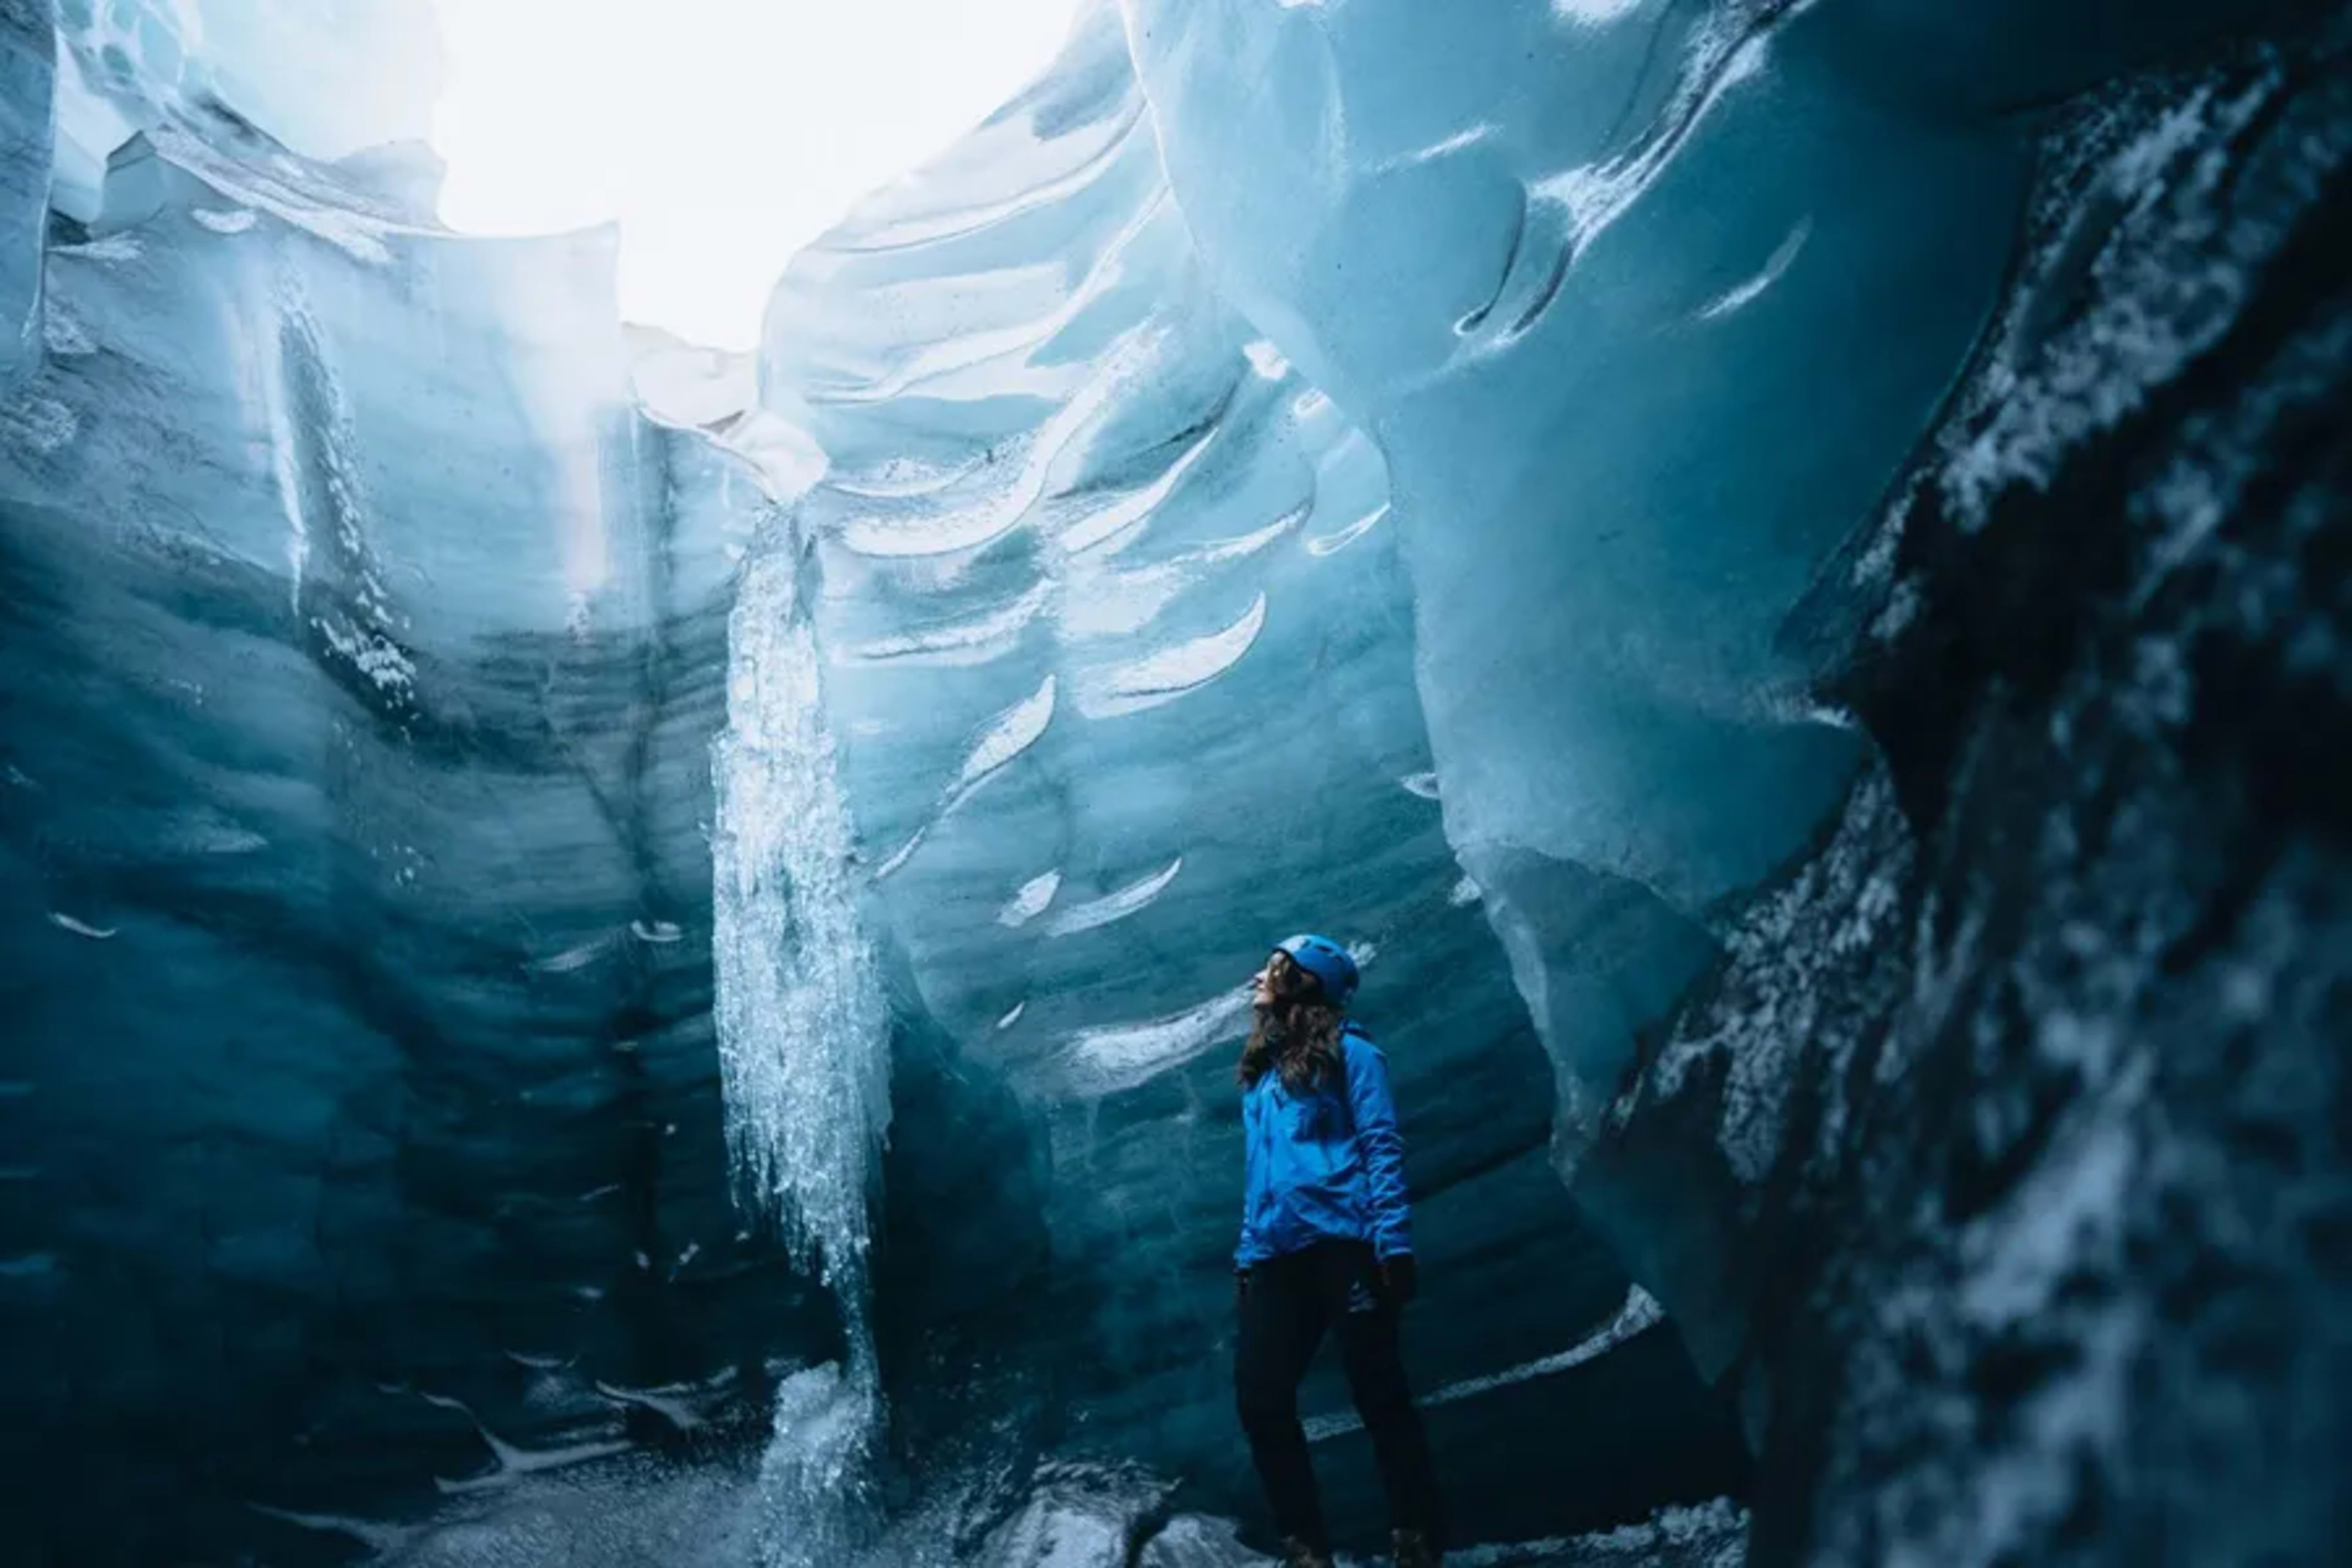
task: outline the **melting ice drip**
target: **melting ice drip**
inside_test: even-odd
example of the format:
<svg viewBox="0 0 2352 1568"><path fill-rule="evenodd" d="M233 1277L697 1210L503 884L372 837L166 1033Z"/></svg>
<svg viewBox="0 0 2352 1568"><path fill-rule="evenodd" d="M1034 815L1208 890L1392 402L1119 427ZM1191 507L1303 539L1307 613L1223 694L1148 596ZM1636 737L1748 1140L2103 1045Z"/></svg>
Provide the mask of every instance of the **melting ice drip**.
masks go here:
<svg viewBox="0 0 2352 1568"><path fill-rule="evenodd" d="M763 1520L760 1552L766 1568L815 1568L849 1562L867 1501L867 1473L882 1407L868 1308L870 1213L888 1113L888 1011L877 964L861 925L850 863L854 837L819 700L819 660L812 630L794 595L793 541L780 523L749 556L730 627L729 727L714 745L717 1016L729 1141L738 1176L758 1204L775 1212L796 1260L817 1268L840 1306L847 1348L844 1365L812 1368L789 1380L777 1396L774 1436L762 1467Z"/></svg>

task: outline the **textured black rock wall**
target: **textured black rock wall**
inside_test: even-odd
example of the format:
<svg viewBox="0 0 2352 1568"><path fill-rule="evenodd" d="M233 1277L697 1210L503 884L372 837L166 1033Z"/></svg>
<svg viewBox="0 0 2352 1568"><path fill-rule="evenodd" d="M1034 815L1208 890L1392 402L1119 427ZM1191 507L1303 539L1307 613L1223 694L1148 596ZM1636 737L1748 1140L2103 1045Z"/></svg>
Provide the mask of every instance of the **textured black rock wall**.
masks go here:
<svg viewBox="0 0 2352 1568"><path fill-rule="evenodd" d="M1728 1369L1759 1448L1755 1563L2315 1563L2340 1561L2352 1442L2352 36L2341 15L2215 65L2113 87L2051 119L2029 249L2001 320L1911 481L1822 593L1814 634L1858 613L1864 649L1840 690L1886 758L1639 1071L1594 1162L1622 1187L1706 1194L1716 1247L1648 1251L1667 1304L1745 1328Z"/></svg>

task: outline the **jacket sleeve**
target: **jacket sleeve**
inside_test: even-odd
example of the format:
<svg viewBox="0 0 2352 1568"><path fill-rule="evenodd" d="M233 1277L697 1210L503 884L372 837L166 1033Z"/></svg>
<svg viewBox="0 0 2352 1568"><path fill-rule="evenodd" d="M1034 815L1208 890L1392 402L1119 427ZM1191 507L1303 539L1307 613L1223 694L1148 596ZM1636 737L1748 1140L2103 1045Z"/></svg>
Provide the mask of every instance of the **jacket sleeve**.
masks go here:
<svg viewBox="0 0 2352 1568"><path fill-rule="evenodd" d="M1371 1212L1372 1239L1377 1256L1382 1258L1412 1252L1410 1205L1402 1163L1402 1145L1384 1056L1370 1040L1351 1033L1347 1043L1348 1086L1359 1156L1364 1166Z"/></svg>
<svg viewBox="0 0 2352 1568"><path fill-rule="evenodd" d="M1252 1221L1255 1194L1249 1166L1252 1146L1249 1131L1249 1110L1245 1098L1244 1108L1244 1152L1241 1223L1238 1240L1234 1256L1234 1265L1236 1271L1248 1269L1263 1258L1261 1246Z"/></svg>

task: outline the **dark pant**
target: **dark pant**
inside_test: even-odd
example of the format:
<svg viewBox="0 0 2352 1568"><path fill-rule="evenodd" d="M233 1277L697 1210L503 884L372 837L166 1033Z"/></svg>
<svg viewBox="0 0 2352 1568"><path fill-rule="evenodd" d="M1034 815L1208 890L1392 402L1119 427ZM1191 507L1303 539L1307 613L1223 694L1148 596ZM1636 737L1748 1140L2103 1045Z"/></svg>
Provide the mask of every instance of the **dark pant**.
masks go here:
<svg viewBox="0 0 2352 1568"><path fill-rule="evenodd" d="M1398 1307L1382 1298L1372 1248L1362 1244L1328 1241L1255 1266L1240 1305L1235 1380L1239 1415L1278 1530L1327 1551L1328 1536L1297 1401L1297 1389L1327 1330L1335 1327L1353 1401L1370 1436L1394 1525L1440 1536L1439 1500L1422 1424L1412 1404L1401 1358Z"/></svg>

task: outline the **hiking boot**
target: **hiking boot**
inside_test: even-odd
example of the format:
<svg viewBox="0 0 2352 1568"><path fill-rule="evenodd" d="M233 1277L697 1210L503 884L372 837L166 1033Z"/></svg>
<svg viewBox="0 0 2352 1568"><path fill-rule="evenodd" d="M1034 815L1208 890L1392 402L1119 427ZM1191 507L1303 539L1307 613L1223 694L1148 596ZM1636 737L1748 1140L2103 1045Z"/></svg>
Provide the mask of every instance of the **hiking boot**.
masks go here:
<svg viewBox="0 0 2352 1568"><path fill-rule="evenodd" d="M1329 1552L1312 1546L1297 1537L1285 1537L1282 1541L1281 1568L1335 1568L1334 1560Z"/></svg>
<svg viewBox="0 0 2352 1568"><path fill-rule="evenodd" d="M1394 1568L1442 1568L1442 1553L1421 1531L1399 1529L1392 1533L1392 1552Z"/></svg>

